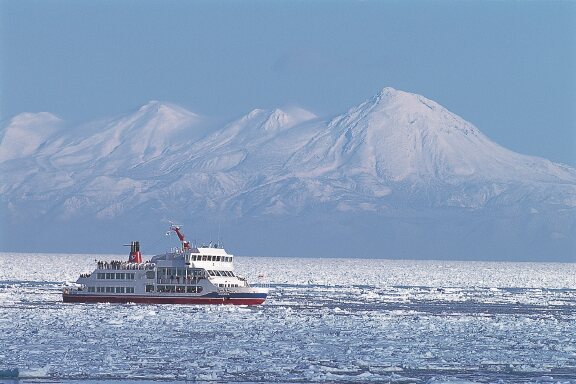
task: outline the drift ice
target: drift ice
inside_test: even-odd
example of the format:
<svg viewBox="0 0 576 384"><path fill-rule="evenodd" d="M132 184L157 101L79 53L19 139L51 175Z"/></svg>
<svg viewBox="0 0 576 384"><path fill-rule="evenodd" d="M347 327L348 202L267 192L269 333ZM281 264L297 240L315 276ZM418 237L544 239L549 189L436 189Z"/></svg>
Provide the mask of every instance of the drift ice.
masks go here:
<svg viewBox="0 0 576 384"><path fill-rule="evenodd" d="M155 256L149 261L143 262L138 240L130 243L131 250L128 261L97 261L97 269L90 274L84 274L79 277L75 286L65 287L63 291L63 302L94 302L163 304L219 304L258 305L264 302L268 293L268 288L252 287L245 278L235 274L233 270L233 256L217 245L215 246L192 247L180 230L179 226L173 225L169 228L179 236L181 247L171 252Z"/></svg>

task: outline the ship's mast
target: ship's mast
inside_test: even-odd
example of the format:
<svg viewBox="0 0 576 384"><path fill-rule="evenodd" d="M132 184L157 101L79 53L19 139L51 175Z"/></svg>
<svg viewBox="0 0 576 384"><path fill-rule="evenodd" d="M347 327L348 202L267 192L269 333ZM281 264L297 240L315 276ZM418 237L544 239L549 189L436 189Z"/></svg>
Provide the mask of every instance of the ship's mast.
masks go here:
<svg viewBox="0 0 576 384"><path fill-rule="evenodd" d="M185 239L184 235L180 230L180 226L176 225L172 225L171 224L170 229L176 233L182 245L182 251L188 250L191 248L189 242L186 240Z"/></svg>

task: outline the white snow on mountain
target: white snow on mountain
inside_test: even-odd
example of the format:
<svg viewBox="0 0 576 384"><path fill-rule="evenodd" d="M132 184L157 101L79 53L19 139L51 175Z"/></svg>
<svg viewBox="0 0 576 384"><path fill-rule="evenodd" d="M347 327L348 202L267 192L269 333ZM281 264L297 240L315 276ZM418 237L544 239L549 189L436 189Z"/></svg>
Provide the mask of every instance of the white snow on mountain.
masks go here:
<svg viewBox="0 0 576 384"><path fill-rule="evenodd" d="M421 96L386 88L381 93L331 121L322 135L317 136L294 160L295 164L306 160L310 172L315 176L325 171L341 170L345 173L356 172L369 174L375 177L397 181L420 181L439 180L447 182L473 178L487 180L517 181L526 180L547 182L576 181L574 171L537 158L517 154L492 142L475 127L436 103Z"/></svg>
<svg viewBox="0 0 576 384"><path fill-rule="evenodd" d="M532 232L542 228L548 238L570 239L567 244L573 244L574 211L576 207L576 169L543 159L515 153L493 142L471 124L425 97L385 87L380 93L334 118L325 120L304 109L295 107L270 110L257 109L217 129L210 129L208 119L175 105L153 101L126 115L70 127L50 113L24 114L15 117L1 128L0 161L2 202L11 222L27 223L31 220L59 220L64 223L124 220L135 215L142 220L157 220L157 215L164 217L208 217L216 220L270 220L281 223L288 216L299 217L302 223L311 223L319 216L336 218L343 214L371 213L387 220L407 220L410 228L422 227L422 222L412 220L417 215L428 215L442 221L445 214L459 208L461 220L470 210L486 212L479 225L486 232L495 216L504 216L507 223L514 217L542 217L542 221L526 223Z"/></svg>
<svg viewBox="0 0 576 384"><path fill-rule="evenodd" d="M180 107L153 101L140 108L137 112L105 122L102 126L98 126L93 134L67 146L53 156L54 165L61 167L77 167L79 163L89 163L93 166L95 161L101 163L102 170L109 172L115 169L126 169L135 166L159 156L171 147L180 143L182 139L187 139L186 130L194 130L194 124L201 120L199 116Z"/></svg>
<svg viewBox="0 0 576 384"><path fill-rule="evenodd" d="M63 121L53 114L45 112L39 113L24 113L17 116L10 120L6 126L2 128L2 136L0 144L0 161L3 162L10 160L24 158L28 156L34 156L43 146L47 145L49 140L58 130L62 125Z"/></svg>

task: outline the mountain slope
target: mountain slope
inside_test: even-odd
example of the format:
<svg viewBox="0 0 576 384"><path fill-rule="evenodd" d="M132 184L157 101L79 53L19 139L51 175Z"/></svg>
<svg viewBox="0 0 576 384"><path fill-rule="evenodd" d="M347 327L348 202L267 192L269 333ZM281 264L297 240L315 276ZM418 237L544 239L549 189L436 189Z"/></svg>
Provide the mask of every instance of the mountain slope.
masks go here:
<svg viewBox="0 0 576 384"><path fill-rule="evenodd" d="M463 248L474 242L476 250L465 257L494 257L499 251L531 259L571 256L576 244L576 170L544 159L514 153L489 140L476 127L425 97L384 87L380 93L327 122L304 109L257 110L208 133L206 119L177 106L153 101L132 113L113 119L96 121L71 129L56 117L47 113L18 115L1 129L0 161L2 202L8 232L1 244L5 249L18 249L24 227L47 234L37 242L61 248L53 232L65 227L76 240L61 240L76 245L87 228L99 228L89 232L106 241L130 226L149 236L158 231L162 220L175 219L210 231L223 226L243 252L298 253L303 245L316 255L338 255L362 248L367 253L384 245L398 257L458 257ZM102 248L108 250L108 245L86 238ZM261 240L258 246L248 238L255 236ZM288 241L297 238L298 244Z"/></svg>
<svg viewBox="0 0 576 384"><path fill-rule="evenodd" d="M448 181L453 180L469 179L536 180L547 182L576 181L573 171L536 158L517 154L493 143L476 128L436 103L421 96L386 88L380 94L332 120L329 124L324 135L316 139L303 151L302 156L316 156L326 166L325 158L329 158L333 170L346 163L349 172L354 168L381 178L387 178L394 181L432 179ZM313 162L309 165L317 173L318 164ZM294 162L300 163L303 158L297 157Z"/></svg>

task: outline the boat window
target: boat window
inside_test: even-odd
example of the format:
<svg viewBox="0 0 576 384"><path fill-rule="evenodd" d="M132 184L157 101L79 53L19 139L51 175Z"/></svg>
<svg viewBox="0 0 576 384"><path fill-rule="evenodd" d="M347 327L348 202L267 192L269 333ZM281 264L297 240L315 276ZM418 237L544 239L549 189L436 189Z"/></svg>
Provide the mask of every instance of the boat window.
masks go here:
<svg viewBox="0 0 576 384"><path fill-rule="evenodd" d="M222 276L220 272L218 271L214 271L215 275L218 276Z"/></svg>
<svg viewBox="0 0 576 384"><path fill-rule="evenodd" d="M153 292L154 290L154 285L146 285L146 292Z"/></svg>
<svg viewBox="0 0 576 384"><path fill-rule="evenodd" d="M116 293L124 293L125 291L124 287L116 287Z"/></svg>
<svg viewBox="0 0 576 384"><path fill-rule="evenodd" d="M206 271L208 272L210 276L215 276L215 275L214 271L210 270Z"/></svg>
<svg viewBox="0 0 576 384"><path fill-rule="evenodd" d="M207 261L207 255L203 255L202 257L202 261Z"/></svg>
<svg viewBox="0 0 576 384"><path fill-rule="evenodd" d="M220 256L216 256L216 261L219 262L221 261L221 257Z"/></svg>
<svg viewBox="0 0 576 384"><path fill-rule="evenodd" d="M134 287L126 287L126 293L134 293Z"/></svg>
<svg viewBox="0 0 576 384"><path fill-rule="evenodd" d="M95 287L90 287L89 285L88 290L88 292L95 292Z"/></svg>
<svg viewBox="0 0 576 384"><path fill-rule="evenodd" d="M189 293L196 293L196 288L198 287L194 286L190 286L186 287L186 292Z"/></svg>
<svg viewBox="0 0 576 384"><path fill-rule="evenodd" d="M105 291L104 288L105 287L95 287L97 288L97 292L100 292L101 293Z"/></svg>
<svg viewBox="0 0 576 384"><path fill-rule="evenodd" d="M105 279L105 273L97 273L97 279Z"/></svg>
<svg viewBox="0 0 576 384"><path fill-rule="evenodd" d="M197 289L197 293L201 293L203 289L203 287L202 286L198 286Z"/></svg>
<svg viewBox="0 0 576 384"><path fill-rule="evenodd" d="M116 273L116 279L123 280L125 279L125 274L123 273Z"/></svg>
<svg viewBox="0 0 576 384"><path fill-rule="evenodd" d="M113 293L114 291L114 287L107 287L105 288L106 292L107 293Z"/></svg>

